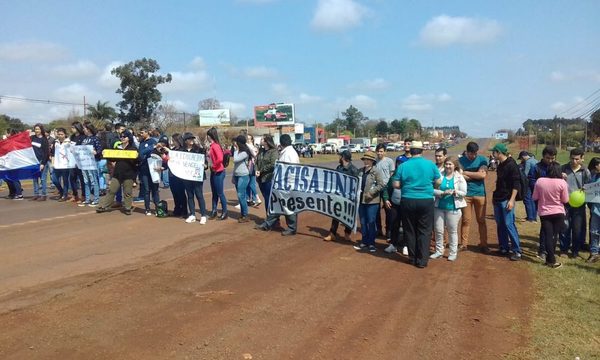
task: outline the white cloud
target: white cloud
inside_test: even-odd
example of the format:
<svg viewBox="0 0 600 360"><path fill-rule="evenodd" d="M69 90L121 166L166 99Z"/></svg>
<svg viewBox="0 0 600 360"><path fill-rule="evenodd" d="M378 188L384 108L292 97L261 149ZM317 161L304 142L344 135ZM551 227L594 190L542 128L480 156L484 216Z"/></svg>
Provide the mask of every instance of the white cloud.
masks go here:
<svg viewBox="0 0 600 360"><path fill-rule="evenodd" d="M124 63L120 61L113 61L105 67L103 71L98 80L98 84L103 87L109 89L116 89L120 87L120 79L115 76L111 74L112 69L122 65L124 65Z"/></svg>
<svg viewBox="0 0 600 360"><path fill-rule="evenodd" d="M196 56L190 63L190 68L194 70L204 70L206 66L205 62L203 58L199 56Z"/></svg>
<svg viewBox="0 0 600 360"><path fill-rule="evenodd" d="M557 82L565 80L566 78L565 74L559 71L553 71L550 75L550 79Z"/></svg>
<svg viewBox="0 0 600 360"><path fill-rule="evenodd" d="M362 22L364 18L370 14L370 10L366 7L352 0L319 0L316 10L311 23L313 29L321 31L343 31L353 27L359 26Z"/></svg>
<svg viewBox="0 0 600 360"><path fill-rule="evenodd" d="M247 110L247 106L245 105L246 104L229 101L221 101L220 103L223 108L230 109L230 110L234 115L239 116L243 116L245 115Z"/></svg>
<svg viewBox="0 0 600 360"><path fill-rule="evenodd" d="M565 109L566 109L566 104L563 102L560 101L553 103L550 107L553 111L558 112L556 111L561 111Z"/></svg>
<svg viewBox="0 0 600 360"><path fill-rule="evenodd" d="M87 103L92 103L91 99L100 97L95 93L79 83L75 83L70 85L58 88L53 93L57 101L72 102L72 103L83 104L83 99L85 95Z"/></svg>
<svg viewBox="0 0 600 360"><path fill-rule="evenodd" d="M351 89L368 90L376 90L374 91L385 90L391 86L389 82L382 78L375 78L373 79L369 79L356 83L351 84L347 87Z"/></svg>
<svg viewBox="0 0 600 360"><path fill-rule="evenodd" d="M337 98L334 105L334 109L347 109L351 105L357 108L364 113L364 110L374 110L377 106L377 101L374 99L366 95L359 94L349 98Z"/></svg>
<svg viewBox="0 0 600 360"><path fill-rule="evenodd" d="M501 35L502 31L502 27L499 22L494 20L463 17L453 17L445 15L441 15L430 20L421 31L420 36L421 42L428 46L437 47L445 47L456 44L475 44L488 43L493 41Z"/></svg>
<svg viewBox="0 0 600 360"><path fill-rule="evenodd" d="M286 83L274 83L270 86L275 96L278 97L282 98L288 95L289 95L290 91Z"/></svg>
<svg viewBox="0 0 600 360"><path fill-rule="evenodd" d="M277 70L263 66L258 66L254 67L248 67L243 70L243 74L245 77L252 78L264 78L262 79L272 78L277 76Z"/></svg>
<svg viewBox="0 0 600 360"><path fill-rule="evenodd" d="M57 66L52 69L52 72L56 75L63 78L80 78L92 76L96 75L99 71L98 67L91 61L87 60L81 60L75 63Z"/></svg>
<svg viewBox="0 0 600 360"><path fill-rule="evenodd" d="M51 61L63 59L67 56L68 51L63 47L57 44L49 42L14 42L10 43L4 43L0 44L0 60L17 61Z"/></svg>
<svg viewBox="0 0 600 360"><path fill-rule="evenodd" d="M300 93L300 94L297 99L296 103L305 104L313 103L318 102L322 100L322 98L318 96L315 96L304 93Z"/></svg>
<svg viewBox="0 0 600 360"><path fill-rule="evenodd" d="M215 83L206 71L198 71L196 72L170 72L172 76L171 82L159 85L159 89L167 93L180 92L199 91L211 89Z"/></svg>
<svg viewBox="0 0 600 360"><path fill-rule="evenodd" d="M401 105L402 109L409 111L419 112L423 112L432 110L435 102L448 102L452 100L452 98L449 94L445 93L439 94L428 94L424 95L412 94L408 96L401 101Z"/></svg>

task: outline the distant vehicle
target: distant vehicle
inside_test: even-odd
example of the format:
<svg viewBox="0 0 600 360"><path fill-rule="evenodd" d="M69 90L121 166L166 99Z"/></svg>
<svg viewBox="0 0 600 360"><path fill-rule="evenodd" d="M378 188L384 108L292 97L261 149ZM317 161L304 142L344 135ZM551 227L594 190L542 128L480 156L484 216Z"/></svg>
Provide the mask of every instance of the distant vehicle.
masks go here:
<svg viewBox="0 0 600 360"><path fill-rule="evenodd" d="M319 154L323 153L323 145L325 144L319 143L312 143L308 145L310 146L314 153Z"/></svg>
<svg viewBox="0 0 600 360"><path fill-rule="evenodd" d="M385 151L396 151L396 147L394 143L391 143L387 144L385 149L387 150Z"/></svg>
<svg viewBox="0 0 600 360"><path fill-rule="evenodd" d="M349 146L349 150L353 153L362 153L364 152L364 148L359 144L350 144Z"/></svg>
<svg viewBox="0 0 600 360"><path fill-rule="evenodd" d="M349 146L345 145L341 146L337 151L339 153L343 152L344 151L349 150Z"/></svg>
<svg viewBox="0 0 600 360"><path fill-rule="evenodd" d="M323 154L333 154L337 152L337 148L335 144L331 143L328 143L323 145Z"/></svg>
<svg viewBox="0 0 600 360"><path fill-rule="evenodd" d="M372 145L369 147L369 151L371 151L375 152L376 150L377 145Z"/></svg>

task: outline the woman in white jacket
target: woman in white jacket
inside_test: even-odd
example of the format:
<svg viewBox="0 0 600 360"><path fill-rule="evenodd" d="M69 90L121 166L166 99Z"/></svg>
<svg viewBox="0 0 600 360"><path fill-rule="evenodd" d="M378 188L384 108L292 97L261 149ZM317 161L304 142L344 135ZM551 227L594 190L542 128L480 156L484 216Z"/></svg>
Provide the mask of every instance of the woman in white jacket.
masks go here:
<svg viewBox="0 0 600 360"><path fill-rule="evenodd" d="M457 158L450 156L444 161L444 171L439 189L434 190L435 201L434 216L434 227L436 246L436 251L429 258L436 259L442 257L444 253L444 230L446 227L448 231L449 247L449 252L448 261L455 261L457 257L458 245L458 227L461 216L461 208L468 206L464 197L467 191L467 184L465 179L460 172L460 166Z"/></svg>

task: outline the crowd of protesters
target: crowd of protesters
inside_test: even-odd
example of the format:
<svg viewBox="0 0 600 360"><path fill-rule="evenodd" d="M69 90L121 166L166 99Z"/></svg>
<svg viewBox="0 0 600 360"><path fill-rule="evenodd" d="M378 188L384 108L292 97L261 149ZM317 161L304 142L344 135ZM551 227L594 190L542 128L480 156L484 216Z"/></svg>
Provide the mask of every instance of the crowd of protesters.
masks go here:
<svg viewBox="0 0 600 360"><path fill-rule="evenodd" d="M211 127L203 140L191 133L176 133L168 137L157 130L143 126L136 131L121 124L107 126L99 132L91 122L73 122L69 132L64 128L56 128L49 134L41 123L35 125L30 139L41 170L33 179L33 201L48 201L48 176L57 191L52 200L96 208L98 214L120 208L125 215L132 215L134 202L143 202L145 215L166 215L160 196L159 182L152 179L151 171L160 171L163 188L170 188L174 205L171 215L185 219L185 223L199 222L202 226L209 220L227 220L229 215L224 188L229 158L233 164L231 179L235 187L240 215L237 221L243 223L249 222L249 206L260 207L259 189L267 207L276 161L300 163L290 135L282 135L278 147L270 135L263 135L260 144L254 144L254 138L248 134L241 134L233 139L231 149L221 143L217 129ZM358 211L361 240L353 247L358 251L376 252L375 240L378 235L387 238L386 253L403 252L416 267L426 267L429 260L444 258L448 242L447 260L456 261L460 252L468 249L471 224L477 222L479 239L476 249L485 254L490 253L486 220L487 195L485 180L489 166L488 157L479 154L478 144L470 141L461 157L448 156L446 148L435 149L435 162L423 158L423 142L404 139L404 153L393 160L386 156L385 146L381 144L361 157L364 166L357 168L352 164L352 154L348 151L340 152L337 171L361 178L361 194ZM600 158L593 158L587 168L583 165L584 152L579 149L570 150L570 163L561 166L556 161L557 149L546 145L540 162L524 150L515 161L504 144L498 143L490 150L496 163L497 179L491 198L499 247L497 253L514 261L521 260L522 252L515 216L517 198L522 198L526 212L526 221L537 222L538 215L541 221L538 257L552 268L562 267L557 257L566 256L577 258L586 241L587 207L569 204L569 194L600 178ZM179 151L206 155L203 170L211 188L210 211L204 198L204 181L180 179L169 171L169 151ZM69 164L67 153L72 145L91 145L97 165L95 170L82 170ZM600 204L589 204L590 263L599 261L600 217ZM103 149L119 149L134 152L134 157L107 160L102 157ZM265 219L254 227L259 230L269 231L279 223L279 216L266 211ZM285 236L297 234L299 217L293 213L284 216L288 227L281 232ZM20 181L6 181L9 189L8 199L24 200ZM333 219L325 241L336 241L339 221ZM160 168L151 169L148 160L152 157L160 158ZM344 240L351 241L352 228L344 227ZM560 246L558 256L554 252L558 241ZM136 186L140 190L137 197L133 193ZM529 182L523 187L523 178Z"/></svg>

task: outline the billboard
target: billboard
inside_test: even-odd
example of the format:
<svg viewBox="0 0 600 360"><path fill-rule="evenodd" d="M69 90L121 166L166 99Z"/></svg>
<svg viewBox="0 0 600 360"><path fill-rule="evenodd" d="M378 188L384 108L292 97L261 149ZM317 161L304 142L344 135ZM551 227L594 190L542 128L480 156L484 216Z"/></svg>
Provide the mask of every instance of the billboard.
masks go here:
<svg viewBox="0 0 600 360"><path fill-rule="evenodd" d="M214 109L212 110L199 110L199 126L230 126L230 109Z"/></svg>
<svg viewBox="0 0 600 360"><path fill-rule="evenodd" d="M254 112L255 127L263 127L289 125L293 125L295 116L294 109L294 104L290 104L278 103L279 104L271 103L273 104L256 106L255 105Z"/></svg>

